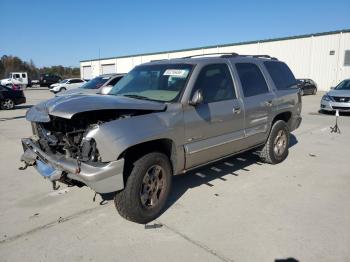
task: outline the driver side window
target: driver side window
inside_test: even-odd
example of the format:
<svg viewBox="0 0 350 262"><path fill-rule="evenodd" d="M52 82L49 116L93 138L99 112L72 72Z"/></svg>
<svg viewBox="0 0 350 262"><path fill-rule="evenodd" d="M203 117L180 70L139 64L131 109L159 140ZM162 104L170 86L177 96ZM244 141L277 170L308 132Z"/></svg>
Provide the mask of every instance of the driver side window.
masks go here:
<svg viewBox="0 0 350 262"><path fill-rule="evenodd" d="M203 67L197 79L194 87L192 91L192 96L198 89L202 91L203 98L203 103L209 103L227 100L235 99L236 96L232 79L228 66L225 64L214 64Z"/></svg>

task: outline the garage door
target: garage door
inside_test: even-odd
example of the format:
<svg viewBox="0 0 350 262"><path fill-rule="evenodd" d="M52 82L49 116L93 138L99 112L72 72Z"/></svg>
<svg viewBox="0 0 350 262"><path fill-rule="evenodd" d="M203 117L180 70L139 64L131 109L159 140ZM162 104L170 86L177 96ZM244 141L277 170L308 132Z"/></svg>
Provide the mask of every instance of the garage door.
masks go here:
<svg viewBox="0 0 350 262"><path fill-rule="evenodd" d="M105 74L116 73L115 66L115 64L103 64L102 67L102 74Z"/></svg>
<svg viewBox="0 0 350 262"><path fill-rule="evenodd" d="M82 78L85 79L92 79L92 71L91 66L83 66L83 73Z"/></svg>

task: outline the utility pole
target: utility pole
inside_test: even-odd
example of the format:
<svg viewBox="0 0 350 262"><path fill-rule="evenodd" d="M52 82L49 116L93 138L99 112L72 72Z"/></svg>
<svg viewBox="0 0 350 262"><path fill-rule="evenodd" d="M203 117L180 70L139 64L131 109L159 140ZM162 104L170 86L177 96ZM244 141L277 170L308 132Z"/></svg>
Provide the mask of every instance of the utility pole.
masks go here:
<svg viewBox="0 0 350 262"><path fill-rule="evenodd" d="M99 60L98 67L99 65L99 69L98 72L99 70L99 75L101 75L101 69L100 56L100 47L98 53Z"/></svg>

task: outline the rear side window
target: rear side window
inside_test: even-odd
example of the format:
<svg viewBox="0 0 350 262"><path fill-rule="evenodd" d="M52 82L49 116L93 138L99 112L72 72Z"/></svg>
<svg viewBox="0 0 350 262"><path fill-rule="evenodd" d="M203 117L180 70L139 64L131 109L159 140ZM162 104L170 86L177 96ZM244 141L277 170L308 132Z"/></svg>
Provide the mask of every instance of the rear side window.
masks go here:
<svg viewBox="0 0 350 262"><path fill-rule="evenodd" d="M250 63L237 63L236 66L237 71L239 76L243 91L245 97L248 97L266 93L270 92L269 91L267 84L261 71L258 67L257 65Z"/></svg>
<svg viewBox="0 0 350 262"><path fill-rule="evenodd" d="M274 83L276 88L279 90L285 90L296 84L296 80L293 74L289 68L285 63L279 62L266 61L264 64L272 79ZM312 81L307 79L305 82L307 84L313 84Z"/></svg>

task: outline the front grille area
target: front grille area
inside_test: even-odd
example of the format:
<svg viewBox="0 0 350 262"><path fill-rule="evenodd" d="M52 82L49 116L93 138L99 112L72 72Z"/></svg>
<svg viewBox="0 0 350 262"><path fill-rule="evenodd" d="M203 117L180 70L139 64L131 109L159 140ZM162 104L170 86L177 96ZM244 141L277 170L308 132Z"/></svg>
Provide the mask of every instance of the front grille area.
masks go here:
<svg viewBox="0 0 350 262"><path fill-rule="evenodd" d="M339 109L337 110L343 110L346 111L344 110L350 111L350 107L345 107L333 106L331 107L335 110Z"/></svg>
<svg viewBox="0 0 350 262"><path fill-rule="evenodd" d="M334 96L332 97L335 102L350 102L350 97L336 97Z"/></svg>

